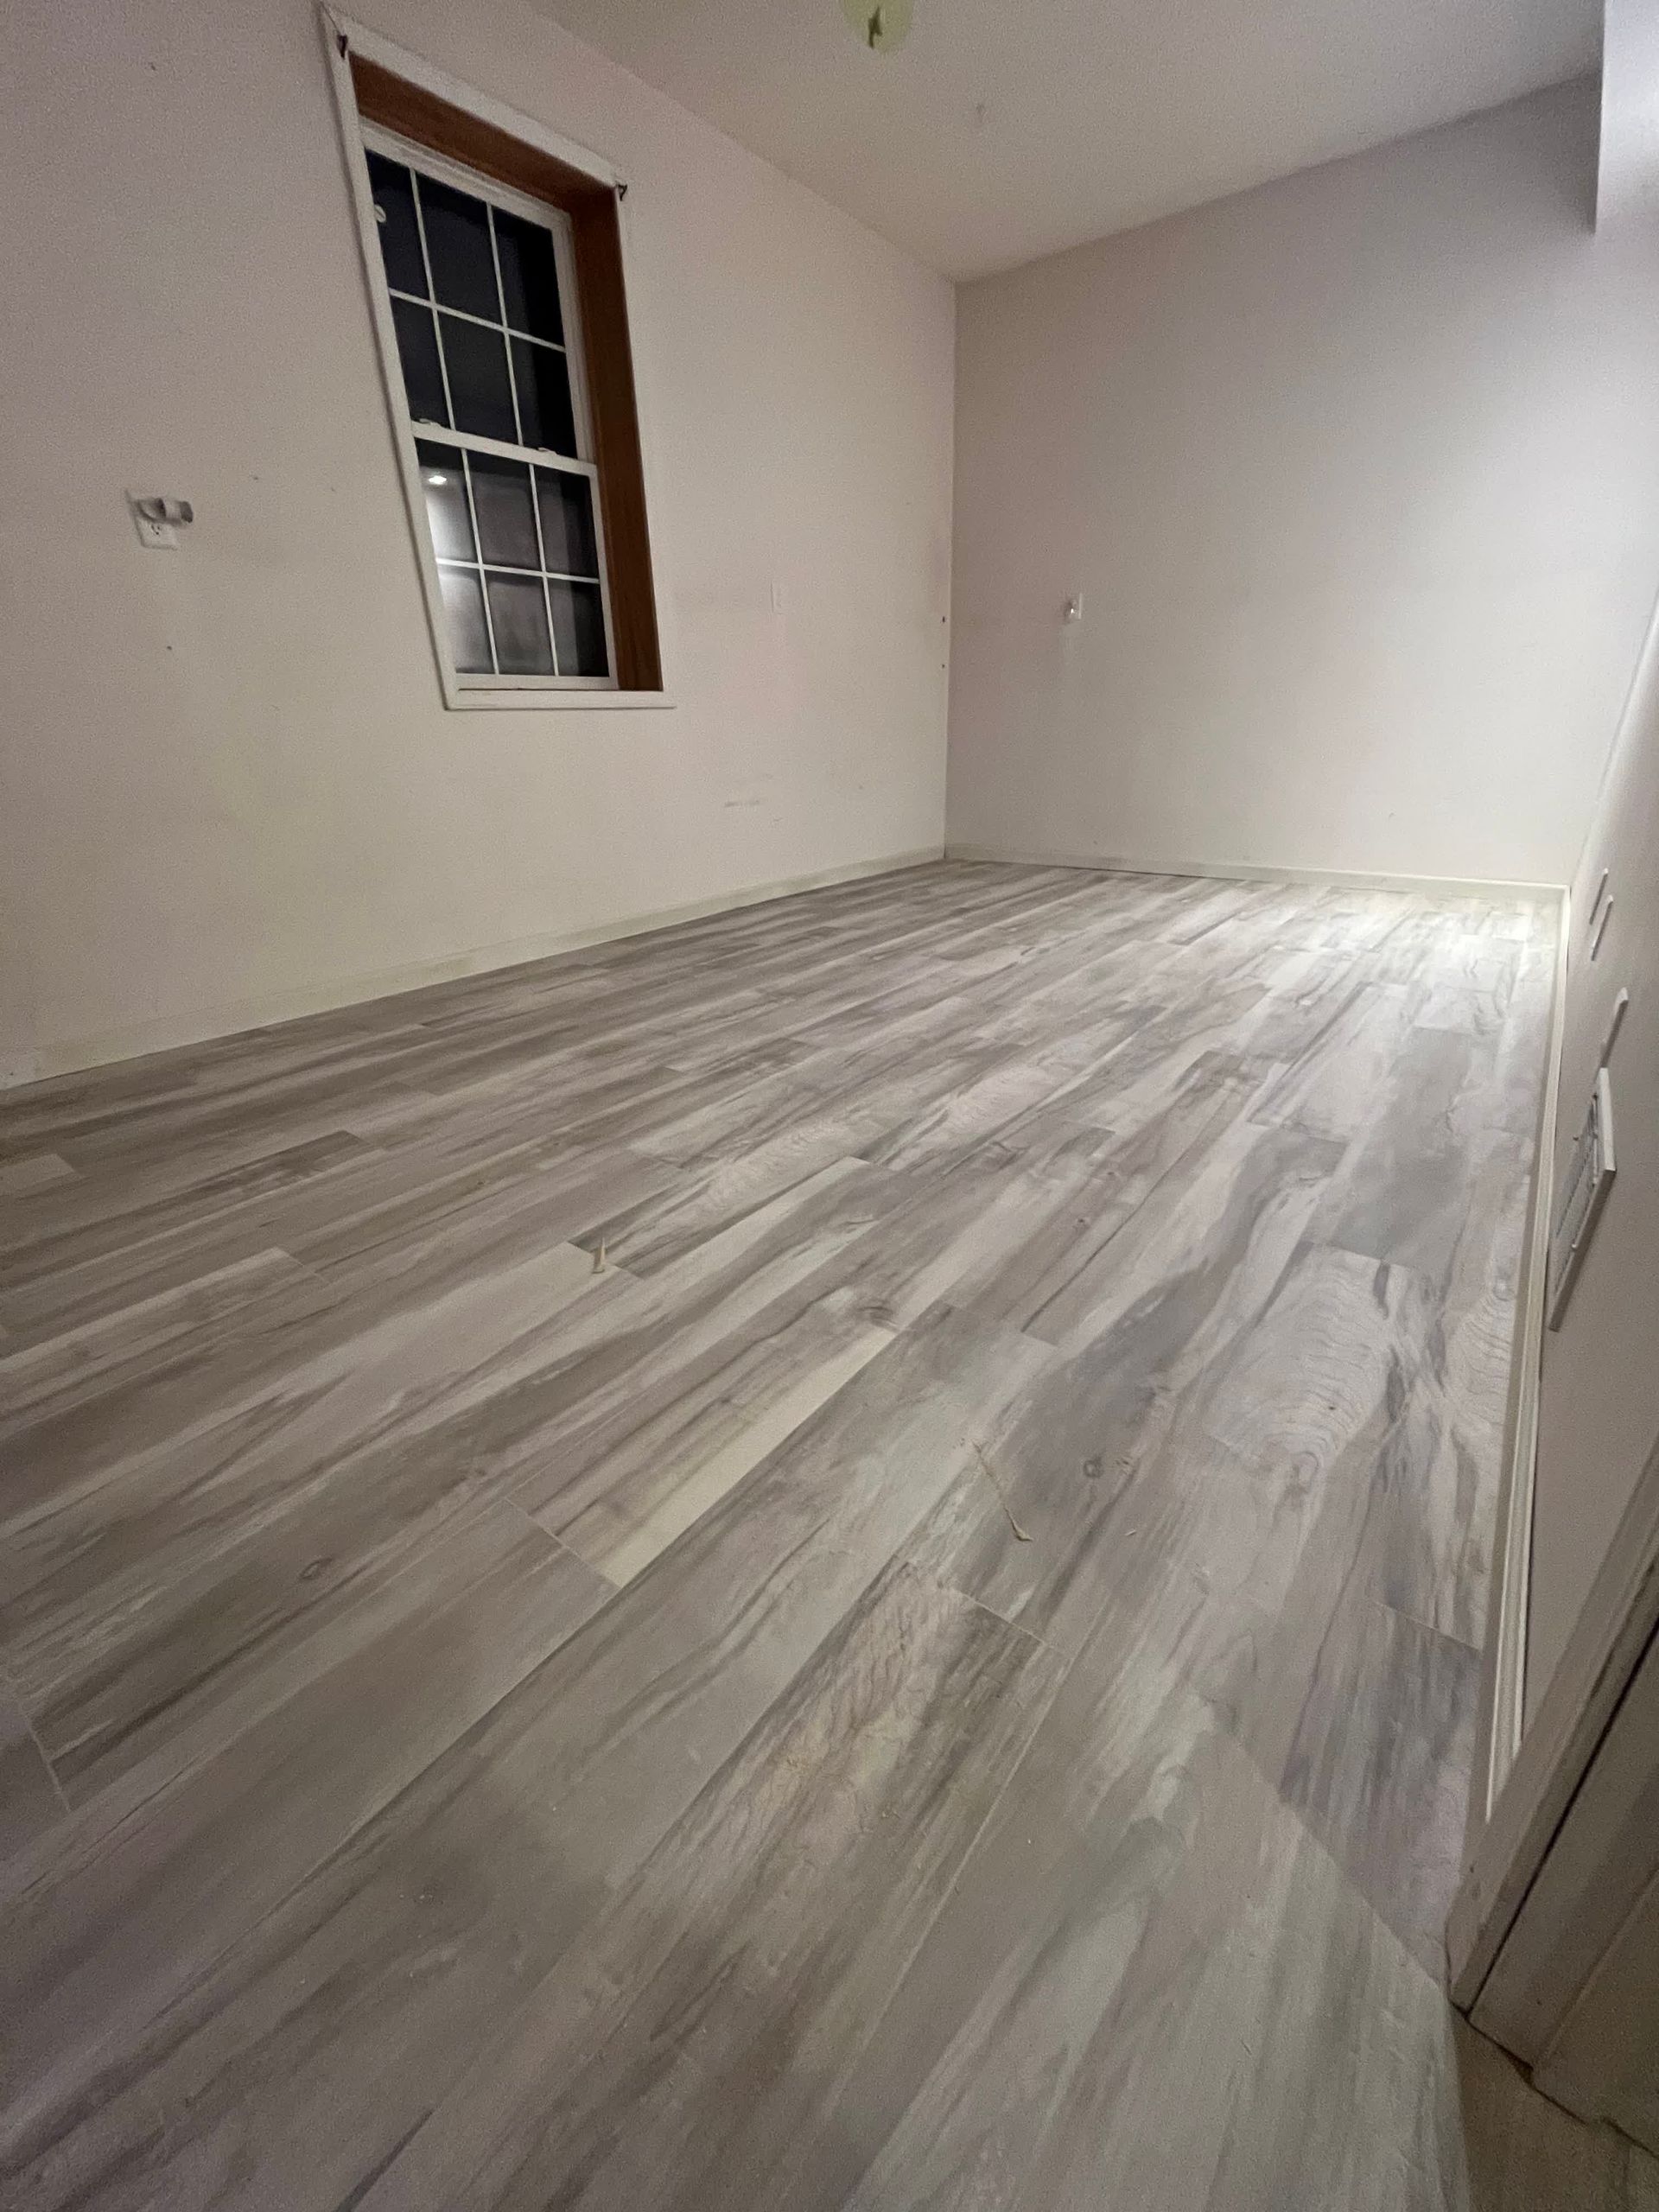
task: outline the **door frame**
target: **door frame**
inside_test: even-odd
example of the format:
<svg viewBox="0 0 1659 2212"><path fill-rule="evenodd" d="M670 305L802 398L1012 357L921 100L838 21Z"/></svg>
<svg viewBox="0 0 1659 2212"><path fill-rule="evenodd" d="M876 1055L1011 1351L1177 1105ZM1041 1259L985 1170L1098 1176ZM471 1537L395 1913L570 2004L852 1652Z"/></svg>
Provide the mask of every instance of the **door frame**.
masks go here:
<svg viewBox="0 0 1659 2212"><path fill-rule="evenodd" d="M1498 1960L1527 1973L1541 1965L1566 1925L1533 1920L1517 1929L1522 1909L1606 1738L1634 1676L1659 1632L1659 1443L1655 1444L1559 1663L1472 1841L1447 1927L1449 1988L1453 2003L1466 2012L1475 2006ZM1505 1949L1514 1939L1536 1954L1535 1961L1517 1960Z"/></svg>

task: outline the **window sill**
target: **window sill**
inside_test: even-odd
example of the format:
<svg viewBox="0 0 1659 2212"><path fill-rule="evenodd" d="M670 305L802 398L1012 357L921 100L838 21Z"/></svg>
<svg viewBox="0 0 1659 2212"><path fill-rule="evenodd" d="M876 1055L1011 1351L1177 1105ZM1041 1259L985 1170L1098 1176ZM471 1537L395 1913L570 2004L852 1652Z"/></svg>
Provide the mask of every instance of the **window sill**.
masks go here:
<svg viewBox="0 0 1659 2212"><path fill-rule="evenodd" d="M664 692L573 689L569 690L529 689L474 690L458 688L449 693L445 702L451 710L502 710L538 712L552 710L587 712L616 710L666 710L674 709L677 702Z"/></svg>

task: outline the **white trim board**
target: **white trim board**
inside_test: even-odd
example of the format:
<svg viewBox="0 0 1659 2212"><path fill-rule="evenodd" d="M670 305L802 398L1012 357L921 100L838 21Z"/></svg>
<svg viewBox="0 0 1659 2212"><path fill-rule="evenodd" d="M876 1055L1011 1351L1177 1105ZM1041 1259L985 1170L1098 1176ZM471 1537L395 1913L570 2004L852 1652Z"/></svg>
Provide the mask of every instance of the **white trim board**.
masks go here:
<svg viewBox="0 0 1659 2212"><path fill-rule="evenodd" d="M1506 1412L1488 1629L1483 1662L1464 1868L1466 1876L1478 1861L1486 1869L1479 1842L1515 1762L1523 1733L1529 1586L1539 1408L1551 1216L1554 1209L1554 1162L1563 1047L1571 922L1571 893L1562 893L1543 1084L1536 1126L1531 1188L1522 1257Z"/></svg>
<svg viewBox="0 0 1659 2212"><path fill-rule="evenodd" d="M1540 1702L1452 1907L1448 1927L1449 1994L1466 2012L1498 1991L1490 1978L1501 1969L1507 1993L1501 2039L1525 2057L1535 2055L1534 2036L1554 2032L1554 2022L1534 2017L1516 2020L1513 1990L1548 1967L1552 1945L1566 1932L1559 1914L1535 1919L1518 1954L1511 1944L1522 1913L1659 1629L1659 1451L1651 1452L1556 1669ZM1644 1780L1649 1729L1643 1730Z"/></svg>
<svg viewBox="0 0 1659 2212"><path fill-rule="evenodd" d="M602 155L565 137L532 116L460 79L332 4L332 0L323 0L319 10L330 45L343 33L352 50L435 97L466 110L505 133L531 144L566 165L581 170L613 188L624 181L616 167ZM350 105L355 117L355 97Z"/></svg>
<svg viewBox="0 0 1659 2212"><path fill-rule="evenodd" d="M1514 1983L1538 1969L1560 1931L1547 1917L1530 1925L1516 1955L1511 1936L1650 1641L1659 1631L1659 1446L1650 1454L1529 1727L1523 1728L1527 1622L1540 1365L1569 930L1565 907L1545 1097L1522 1282L1522 1333L1517 1344L1511 1409L1512 1446L1505 1468L1495 1563L1494 1612L1483 1678L1473 1800L1462 1879L1446 1925L1449 1994L1467 2012L1495 1989L1494 1974L1510 1986L1510 2009L1497 2039L1529 2060L1538 2055L1512 2009Z"/></svg>
<svg viewBox="0 0 1659 2212"><path fill-rule="evenodd" d="M1103 873L1328 885L1361 889L1397 890L1445 896L1484 896L1558 900L1566 897L1563 885L1516 880L1413 875L1384 872L1350 871L1236 861L1144 859L1096 855L1081 855L1055 851L1016 850L950 841L946 844L945 857L950 860L1072 868Z"/></svg>
<svg viewBox="0 0 1659 2212"><path fill-rule="evenodd" d="M29 1049L0 1052L0 1090L376 1000L464 976L510 968L574 950L818 889L939 861L945 856L938 845L766 881L670 907L410 963L315 986L302 987L191 1014L172 1016Z"/></svg>

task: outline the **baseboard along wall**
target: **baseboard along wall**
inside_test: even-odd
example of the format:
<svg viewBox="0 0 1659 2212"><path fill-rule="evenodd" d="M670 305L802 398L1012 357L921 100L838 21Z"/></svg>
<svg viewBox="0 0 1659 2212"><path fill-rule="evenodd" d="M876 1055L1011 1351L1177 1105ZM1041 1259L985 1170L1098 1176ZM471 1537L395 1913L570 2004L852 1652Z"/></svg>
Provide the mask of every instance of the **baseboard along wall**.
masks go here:
<svg viewBox="0 0 1659 2212"><path fill-rule="evenodd" d="M9 1052L0 1046L0 1090L358 1004L475 974L504 969L801 893L938 861L946 855L937 845L776 880L691 902L606 921L590 927L536 936L187 1014L171 1016Z"/></svg>
<svg viewBox="0 0 1659 2212"><path fill-rule="evenodd" d="M950 860L1073 868L1103 873L1321 884L1360 889L1399 890L1426 895L1478 896L1560 899L1565 893L1564 885L1505 880L1412 875L1399 873L1335 870L1249 862L1154 859L1020 849L950 842L944 855Z"/></svg>

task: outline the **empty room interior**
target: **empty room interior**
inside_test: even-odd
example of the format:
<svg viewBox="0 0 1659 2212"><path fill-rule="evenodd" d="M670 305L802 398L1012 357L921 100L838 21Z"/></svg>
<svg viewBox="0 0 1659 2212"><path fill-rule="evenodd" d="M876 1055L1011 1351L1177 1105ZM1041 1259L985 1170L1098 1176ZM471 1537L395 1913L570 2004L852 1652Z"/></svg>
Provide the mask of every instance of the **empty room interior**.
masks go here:
<svg viewBox="0 0 1659 2212"><path fill-rule="evenodd" d="M0 2202L22 2212L1659 2212L1659 6L1643 0L11 0L0 19L3 732L0 736Z"/></svg>

